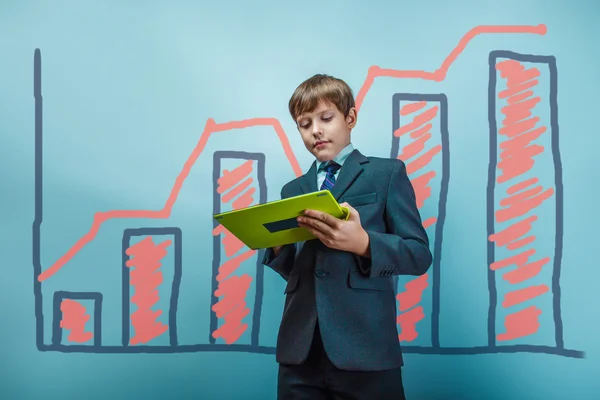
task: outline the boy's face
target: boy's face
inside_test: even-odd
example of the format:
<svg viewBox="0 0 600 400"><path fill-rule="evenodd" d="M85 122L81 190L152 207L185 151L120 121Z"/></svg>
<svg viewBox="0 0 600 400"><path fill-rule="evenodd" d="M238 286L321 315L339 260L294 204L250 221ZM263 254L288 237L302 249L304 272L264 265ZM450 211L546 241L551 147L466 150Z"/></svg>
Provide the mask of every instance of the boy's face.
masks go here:
<svg viewBox="0 0 600 400"><path fill-rule="evenodd" d="M297 118L297 126L306 147L319 161L327 161L331 160L345 147L350 143L350 131L355 127L357 117L355 107L351 108L346 118L333 103L325 102L320 102L312 112L308 112L301 115Z"/></svg>

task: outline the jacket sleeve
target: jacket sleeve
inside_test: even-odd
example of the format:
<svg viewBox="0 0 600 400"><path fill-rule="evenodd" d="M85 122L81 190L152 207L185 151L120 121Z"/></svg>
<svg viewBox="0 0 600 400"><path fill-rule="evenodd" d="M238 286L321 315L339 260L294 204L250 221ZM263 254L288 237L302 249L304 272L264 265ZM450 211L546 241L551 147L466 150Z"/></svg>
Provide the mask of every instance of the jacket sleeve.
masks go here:
<svg viewBox="0 0 600 400"><path fill-rule="evenodd" d="M292 269L296 251L296 243L283 245L279 254L276 257L272 248L265 249L265 252L263 257L262 264L268 266L280 275L287 281ZM281 191L281 199L286 198L285 189L285 185Z"/></svg>
<svg viewBox="0 0 600 400"><path fill-rule="evenodd" d="M417 207L415 194L412 184L408 178L404 162L399 159L395 160L388 187L384 216L387 228L385 233L368 230L370 253L370 258L355 255L358 266L361 272L368 277L399 275L422 275L426 273L432 262L428 236L423 226L420 214Z"/></svg>

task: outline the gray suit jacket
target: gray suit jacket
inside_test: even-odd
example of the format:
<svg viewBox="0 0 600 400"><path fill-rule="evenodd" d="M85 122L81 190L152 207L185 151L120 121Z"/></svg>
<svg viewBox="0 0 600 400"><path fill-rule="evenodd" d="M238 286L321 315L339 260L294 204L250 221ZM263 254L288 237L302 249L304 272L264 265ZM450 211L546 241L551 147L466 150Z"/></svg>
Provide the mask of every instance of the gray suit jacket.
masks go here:
<svg viewBox="0 0 600 400"><path fill-rule="evenodd" d="M328 248L319 239L285 245L276 258L271 248L265 250L263 264L269 266L287 280L285 304L277 342L276 361L285 364L299 364L305 360L309 351L317 318L325 351L334 365L341 369L367 371L390 369L403 365L396 322L395 275L423 275L432 263L428 239L417 207L413 188L407 176L405 165L401 160L365 156L355 149L345 162L331 192L340 203L346 201L359 212L362 225L369 235L371 258L364 258L351 253ZM316 161L306 174L286 184L281 191L282 198L316 191Z"/></svg>

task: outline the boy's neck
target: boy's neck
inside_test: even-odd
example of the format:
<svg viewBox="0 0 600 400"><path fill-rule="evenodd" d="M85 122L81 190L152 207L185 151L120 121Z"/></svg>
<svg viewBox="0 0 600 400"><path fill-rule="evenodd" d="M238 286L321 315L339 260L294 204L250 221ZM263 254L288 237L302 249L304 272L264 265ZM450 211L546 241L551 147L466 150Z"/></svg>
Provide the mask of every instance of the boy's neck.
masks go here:
<svg viewBox="0 0 600 400"><path fill-rule="evenodd" d="M351 142L350 142L343 148L329 159L322 161L318 159L316 159L317 165L317 167L330 161L336 160L336 159L340 158L340 155L344 155L341 158L346 159L352 151L354 149Z"/></svg>

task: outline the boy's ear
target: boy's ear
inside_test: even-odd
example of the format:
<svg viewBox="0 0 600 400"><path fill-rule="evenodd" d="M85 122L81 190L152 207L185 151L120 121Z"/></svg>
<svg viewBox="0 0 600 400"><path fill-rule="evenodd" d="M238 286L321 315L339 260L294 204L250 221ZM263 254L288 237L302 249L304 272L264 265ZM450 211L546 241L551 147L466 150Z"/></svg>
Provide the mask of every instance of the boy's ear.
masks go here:
<svg viewBox="0 0 600 400"><path fill-rule="evenodd" d="M354 128L357 122L357 112L355 107L350 108L350 109L346 118L347 123L349 128L352 129Z"/></svg>

